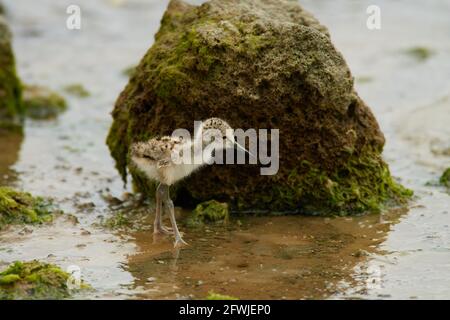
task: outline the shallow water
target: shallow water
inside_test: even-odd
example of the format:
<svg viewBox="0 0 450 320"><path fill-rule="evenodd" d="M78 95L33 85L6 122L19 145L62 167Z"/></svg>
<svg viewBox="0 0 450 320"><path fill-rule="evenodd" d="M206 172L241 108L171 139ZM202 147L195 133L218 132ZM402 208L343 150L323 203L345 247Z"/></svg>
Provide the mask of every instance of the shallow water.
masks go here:
<svg viewBox="0 0 450 320"><path fill-rule="evenodd" d="M58 90L69 84L82 83L92 94L83 99L67 95L69 110L55 121L45 122L27 121L24 141L18 147L17 137L0 138L0 182L40 195L52 197L60 207L78 219L77 224L71 216L58 217L54 224L38 227L16 227L0 234L0 267L14 260L42 259L66 267L73 264L81 267L83 276L96 290L82 296L90 298L203 298L210 290L243 298L450 298L450 196L443 188L433 185L445 167L450 166L450 41L449 3L445 1L434 1L424 10L420 1L377 1L382 11L382 30L372 32L365 27L367 1L300 1L329 28L335 43L346 58L355 77L358 93L371 106L387 138L384 155L394 175L415 192L416 197L409 211L393 210L381 216L373 215L349 218L273 217L236 217L226 226L211 226L205 229L192 230L182 226L190 246L179 251L173 250L169 239L154 239L151 232L152 206L147 207L148 215L139 220L139 230L128 228L114 231L98 226L99 219L113 215L117 199L129 199L104 142L111 120L109 115L115 100L127 81L122 70L136 64L151 44L167 1L145 0L111 1L77 1L83 10L82 31L70 31L65 28L65 9L72 1L5 0L15 38L14 44L20 74L24 82L46 85ZM421 62L403 52L417 46L427 47L435 53L428 59ZM176 210L181 220L188 213Z"/></svg>

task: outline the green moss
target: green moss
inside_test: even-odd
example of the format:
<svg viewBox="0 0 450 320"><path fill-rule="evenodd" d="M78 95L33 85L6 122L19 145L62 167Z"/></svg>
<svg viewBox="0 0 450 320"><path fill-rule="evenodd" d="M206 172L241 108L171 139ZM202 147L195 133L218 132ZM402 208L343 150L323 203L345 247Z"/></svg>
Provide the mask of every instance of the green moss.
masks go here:
<svg viewBox="0 0 450 320"><path fill-rule="evenodd" d="M111 127L107 138L106 142L110 149L112 157L116 160L115 166L123 180L125 184L127 180L127 153L128 155L127 141L125 141L127 135L123 132L125 128L118 122L114 122ZM120 115L122 119L128 116L125 112Z"/></svg>
<svg viewBox="0 0 450 320"><path fill-rule="evenodd" d="M149 180L145 175L144 173L139 170L138 170L131 166L130 171L131 176L132 174L133 180L133 187L134 191L139 192L141 192L146 195L150 195L154 196L158 185L158 183L154 181L149 181ZM172 187L171 188L171 193L175 193L176 191L174 190L178 187L174 186Z"/></svg>
<svg viewBox="0 0 450 320"><path fill-rule="evenodd" d="M65 87L64 88L65 92L66 92L72 95L76 96L80 98L85 98L90 96L90 92L84 88L85 87L81 84L72 84Z"/></svg>
<svg viewBox="0 0 450 320"><path fill-rule="evenodd" d="M0 130L6 130L21 131L24 114L23 106L21 100L22 93L20 81L16 73L15 60L11 46L11 34L3 18L0 15Z"/></svg>
<svg viewBox="0 0 450 320"><path fill-rule="evenodd" d="M0 276L0 285L12 284L13 283L20 280L21 279L20 276L19 276L15 274L6 274L8 275Z"/></svg>
<svg viewBox="0 0 450 320"><path fill-rule="evenodd" d="M297 207L301 213L313 215L348 215L371 211L379 212L386 204L403 204L412 196L413 192L394 181L387 165L381 158L377 151L366 148L359 154L350 154L344 166L331 173L326 172L305 161L301 165L300 169L305 173L299 175L296 169L288 176L287 184L284 188L274 187L273 199L264 199L265 202L272 200L272 208L285 208L287 202L293 207Z"/></svg>
<svg viewBox="0 0 450 320"><path fill-rule="evenodd" d="M28 262L23 262L17 261L13 263L5 270L0 273L0 300L24 299L28 300L41 299L62 299L69 298L72 292L67 285L70 275L62 270L57 266L51 264L43 263L35 260ZM90 287L82 282L80 289Z"/></svg>
<svg viewBox="0 0 450 320"><path fill-rule="evenodd" d="M434 53L434 51L426 47L425 47L417 46L419 47L415 47L405 50L405 54L406 54L421 62L426 60L430 58Z"/></svg>
<svg viewBox="0 0 450 320"><path fill-rule="evenodd" d="M159 80L155 86L155 92L160 98L167 99L178 96L176 91L180 84L184 83L188 80L188 76L181 71L179 66L175 65L176 66L172 66L162 67L159 73Z"/></svg>
<svg viewBox="0 0 450 320"><path fill-rule="evenodd" d="M211 290L208 294L208 297L207 295L206 300L239 300L238 298L231 296L219 294L212 291Z"/></svg>
<svg viewBox="0 0 450 320"><path fill-rule="evenodd" d="M124 213L120 212L118 212L113 216L108 218L104 221L102 223L103 226L110 229L119 229L124 227L128 227L132 225L132 223L129 218Z"/></svg>
<svg viewBox="0 0 450 320"><path fill-rule="evenodd" d="M58 94L44 87L32 85L33 86L25 86L24 89L23 101L24 107L26 111L26 115L31 118L39 120L45 120L54 118L67 109L67 105L65 99Z"/></svg>
<svg viewBox="0 0 450 320"><path fill-rule="evenodd" d="M32 197L29 193L19 192L7 187L0 187L0 230L11 224L21 224L25 223L30 224L42 223L51 221L55 211L50 201L44 199L39 197Z"/></svg>
<svg viewBox="0 0 450 320"><path fill-rule="evenodd" d="M245 44L245 48L244 49L246 53L251 52L255 54L256 54L266 47L271 45L272 44L272 40L263 35L258 35L252 34L250 33L246 38Z"/></svg>
<svg viewBox="0 0 450 320"><path fill-rule="evenodd" d="M187 222L188 222L188 225L193 226L201 225L205 223L209 223L226 222L229 220L229 207L227 203L221 203L215 200L211 200L198 204L197 206L193 211Z"/></svg>
<svg viewBox="0 0 450 320"><path fill-rule="evenodd" d="M450 168L447 168L443 173L439 180L441 185L443 185L449 188L450 188Z"/></svg>

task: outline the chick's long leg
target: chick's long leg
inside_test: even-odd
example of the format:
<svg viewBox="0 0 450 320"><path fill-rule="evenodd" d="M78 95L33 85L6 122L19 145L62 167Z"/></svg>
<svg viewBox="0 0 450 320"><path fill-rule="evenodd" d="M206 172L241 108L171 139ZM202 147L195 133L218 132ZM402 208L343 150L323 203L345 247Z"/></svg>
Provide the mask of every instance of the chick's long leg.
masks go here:
<svg viewBox="0 0 450 320"><path fill-rule="evenodd" d="M172 234L173 232L162 225L162 220L163 202L166 197L166 193L168 193L168 189L167 185L159 184L157 188L156 195L156 213L154 223L154 234Z"/></svg>
<svg viewBox="0 0 450 320"><path fill-rule="evenodd" d="M166 209L169 214L169 215L174 233L175 239L174 247L179 247L183 245L187 245L187 244L182 238L178 228L177 225L175 217L174 206L173 202L170 198L169 189L169 187L167 187L167 192L163 201L163 205Z"/></svg>

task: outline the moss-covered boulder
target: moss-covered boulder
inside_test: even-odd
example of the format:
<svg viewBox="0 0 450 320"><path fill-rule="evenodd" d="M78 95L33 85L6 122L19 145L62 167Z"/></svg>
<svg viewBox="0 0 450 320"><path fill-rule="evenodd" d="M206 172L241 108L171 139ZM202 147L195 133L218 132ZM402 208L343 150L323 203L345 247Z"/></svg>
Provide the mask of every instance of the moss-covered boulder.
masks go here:
<svg viewBox="0 0 450 320"><path fill-rule="evenodd" d="M52 119L56 117L67 109L67 105L65 100L62 96L46 87L35 85L28 85L24 86L23 95L23 104L26 111L26 116L33 119L40 120L45 120Z"/></svg>
<svg viewBox="0 0 450 320"><path fill-rule="evenodd" d="M410 193L392 180L387 164L380 158L385 140L376 120L368 107L358 96L353 87L353 77L342 56L333 45L327 29L293 0L213 0L200 6L192 6L178 0L172 0L164 15L153 45L143 58L116 103L113 113L114 120L107 141L121 175L126 176L129 160L127 155L131 143L159 135L169 135L177 128L193 129L194 121L214 117L224 118L235 128L280 129L280 169L275 176L262 176L257 165L214 165L200 170L178 185L176 201L180 206L212 199L228 202L234 210L294 211L310 214L346 214L379 208L390 199L401 200ZM152 194L154 187L141 174L130 168L135 183L140 190Z"/></svg>
<svg viewBox="0 0 450 320"><path fill-rule="evenodd" d="M0 132L7 130L20 130L23 118L23 108L21 102L21 85L16 73L15 60L11 44L12 36L3 16L0 13Z"/></svg>
<svg viewBox="0 0 450 320"><path fill-rule="evenodd" d="M52 221L53 214L58 212L53 206L51 202L40 197L33 197L31 194L17 191L7 187L0 187L0 230L11 224L34 224Z"/></svg>
<svg viewBox="0 0 450 320"><path fill-rule="evenodd" d="M0 272L0 300L11 300L24 299L28 300L39 299L62 299L69 298L72 293L68 284L70 274L62 270L57 266L51 264L43 263L35 260L28 262L15 262L6 269ZM86 288L87 284L81 283L80 289Z"/></svg>

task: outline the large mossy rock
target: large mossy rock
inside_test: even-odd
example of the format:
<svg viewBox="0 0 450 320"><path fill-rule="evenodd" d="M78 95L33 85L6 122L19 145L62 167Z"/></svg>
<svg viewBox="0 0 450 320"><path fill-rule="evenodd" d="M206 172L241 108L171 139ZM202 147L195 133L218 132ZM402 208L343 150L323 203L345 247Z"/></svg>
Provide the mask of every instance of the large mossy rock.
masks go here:
<svg viewBox="0 0 450 320"><path fill-rule="evenodd" d="M23 116L23 109L21 103L21 84L16 74L15 61L11 45L11 34L9 29L3 16L0 13L0 133L5 130L16 129L20 129Z"/></svg>
<svg viewBox="0 0 450 320"><path fill-rule="evenodd" d="M107 140L108 145L122 175L126 177L129 144L158 135L167 135L177 128L193 129L194 120L202 120L213 116L225 119L235 128L267 128L280 129L280 170L275 176L261 176L257 166L227 165L208 166L180 183L177 189L176 200L180 206L211 199L229 202L233 210L295 211L310 214L346 214L379 208L390 199L401 199L410 193L392 180L388 167L380 156L384 143L384 137L371 111L353 90L353 78L342 56L333 46L327 29L298 5L297 1L279 0L213 0L198 7L172 0L163 18L154 44L143 58L126 87L117 100L113 114L114 121ZM130 167L135 183L140 190L151 193L154 185Z"/></svg>

